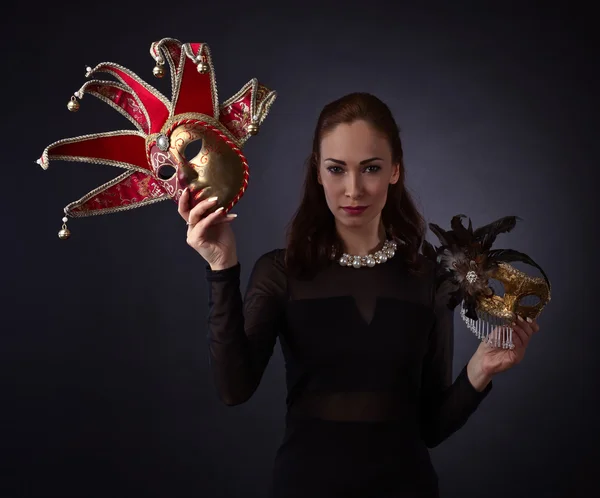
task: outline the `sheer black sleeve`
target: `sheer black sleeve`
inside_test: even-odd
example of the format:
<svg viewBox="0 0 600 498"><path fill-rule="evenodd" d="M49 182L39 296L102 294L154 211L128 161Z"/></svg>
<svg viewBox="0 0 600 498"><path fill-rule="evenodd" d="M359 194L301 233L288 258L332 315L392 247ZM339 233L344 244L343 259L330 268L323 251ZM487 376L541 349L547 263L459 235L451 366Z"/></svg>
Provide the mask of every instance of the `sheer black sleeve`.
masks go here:
<svg viewBox="0 0 600 498"><path fill-rule="evenodd" d="M279 330L283 325L286 288L286 279L283 267L282 251L276 250L261 256L254 265L243 301L240 288L240 264L225 270L213 271L207 268L207 278L209 290L208 340L210 365L218 395L224 403L231 406L243 403L253 395L258 386L273 352Z"/></svg>
<svg viewBox="0 0 600 498"><path fill-rule="evenodd" d="M466 364L452 384L452 375L454 344L454 310L448 307L448 287L442 286L434 297L435 323L429 339L428 349L423 366L422 374L420 418L422 438L428 447L435 447L446 439L463 426L492 388L491 381L481 393L473 387L468 378Z"/></svg>

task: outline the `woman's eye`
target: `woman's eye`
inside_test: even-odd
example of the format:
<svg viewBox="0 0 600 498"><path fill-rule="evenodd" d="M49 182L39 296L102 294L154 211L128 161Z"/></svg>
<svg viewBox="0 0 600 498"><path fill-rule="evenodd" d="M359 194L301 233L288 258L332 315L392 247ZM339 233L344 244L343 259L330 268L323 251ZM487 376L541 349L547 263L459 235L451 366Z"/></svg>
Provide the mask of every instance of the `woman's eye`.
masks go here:
<svg viewBox="0 0 600 498"><path fill-rule="evenodd" d="M368 173L375 173L381 170L381 166L375 165L369 165L364 168L364 171ZM343 168L342 168L338 166L331 166L327 167L327 169L330 173L335 174L339 174L344 172Z"/></svg>

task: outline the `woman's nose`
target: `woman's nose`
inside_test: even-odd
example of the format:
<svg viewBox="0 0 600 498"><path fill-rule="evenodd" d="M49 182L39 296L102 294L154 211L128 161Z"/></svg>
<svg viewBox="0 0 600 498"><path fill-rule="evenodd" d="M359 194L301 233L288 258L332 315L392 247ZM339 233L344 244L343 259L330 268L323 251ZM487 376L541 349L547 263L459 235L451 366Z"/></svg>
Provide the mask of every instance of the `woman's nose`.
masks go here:
<svg viewBox="0 0 600 498"><path fill-rule="evenodd" d="M360 175L353 173L349 173L347 177L346 190L346 196L352 198L358 198L362 195L363 189L362 181Z"/></svg>

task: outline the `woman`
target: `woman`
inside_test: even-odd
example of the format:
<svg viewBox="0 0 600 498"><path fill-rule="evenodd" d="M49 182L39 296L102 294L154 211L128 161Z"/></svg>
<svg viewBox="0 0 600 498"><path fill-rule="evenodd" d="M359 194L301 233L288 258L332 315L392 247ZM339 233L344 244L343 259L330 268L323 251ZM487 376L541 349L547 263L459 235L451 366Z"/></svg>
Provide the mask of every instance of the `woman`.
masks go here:
<svg viewBox="0 0 600 498"><path fill-rule="evenodd" d="M437 477L426 449L436 446L462 426L492 388L492 376L519 362L537 325L520 320L515 328L515 350L495 350L482 343L452 383L453 312L447 305L447 292L433 289L433 267L419 252L426 228L405 187L402 147L397 126L388 107L373 95L355 92L324 107L317 124L301 204L291 224L286 248L267 252L254 264L244 301L240 291L240 268L231 224L235 215L224 215L222 210L203 216L215 199L206 199L190 211L187 192L181 198L178 211L188 224L187 241L206 261L209 286L209 342L211 366L220 398L229 406L245 402L255 393L278 338L286 361L287 397L286 432L275 461L272 491L273 498L362 497L438 497ZM369 256L356 268L346 263L347 255Z"/></svg>

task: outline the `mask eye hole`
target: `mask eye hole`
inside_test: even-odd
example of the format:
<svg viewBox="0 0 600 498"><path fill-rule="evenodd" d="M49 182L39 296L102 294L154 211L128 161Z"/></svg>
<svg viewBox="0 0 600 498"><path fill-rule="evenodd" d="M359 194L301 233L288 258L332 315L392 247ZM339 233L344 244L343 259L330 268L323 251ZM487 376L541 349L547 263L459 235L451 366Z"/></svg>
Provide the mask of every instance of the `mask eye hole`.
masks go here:
<svg viewBox="0 0 600 498"><path fill-rule="evenodd" d="M494 294L495 295L499 297L504 297L505 291L504 286L501 281L491 278L488 281L489 287L493 290Z"/></svg>
<svg viewBox="0 0 600 498"><path fill-rule="evenodd" d="M541 300L538 296L531 294L527 294L529 295L522 296L518 301L518 305L524 307L531 307L536 306L540 304Z"/></svg>
<svg viewBox="0 0 600 498"><path fill-rule="evenodd" d="M162 180L170 180L176 173L176 168L173 166L169 164L163 164L158 168L157 173L157 177L161 179Z"/></svg>
<svg viewBox="0 0 600 498"><path fill-rule="evenodd" d="M187 144L183 152L183 155L188 162L195 158L201 151L203 147L203 139L197 139Z"/></svg>

